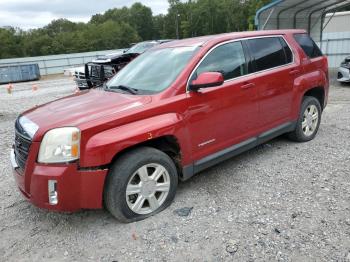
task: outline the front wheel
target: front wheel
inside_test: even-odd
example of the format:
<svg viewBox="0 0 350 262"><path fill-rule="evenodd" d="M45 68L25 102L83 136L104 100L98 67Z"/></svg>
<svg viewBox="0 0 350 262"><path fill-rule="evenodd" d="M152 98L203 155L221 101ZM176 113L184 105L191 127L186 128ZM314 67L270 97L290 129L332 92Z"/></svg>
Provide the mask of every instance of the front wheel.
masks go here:
<svg viewBox="0 0 350 262"><path fill-rule="evenodd" d="M315 97L305 96L302 103L299 118L296 125L296 129L293 132L289 133L289 139L299 142L306 142L312 140L316 135L318 131L321 120L321 116L322 112L320 103Z"/></svg>
<svg viewBox="0 0 350 262"><path fill-rule="evenodd" d="M105 205L109 212L122 222L130 222L144 219L161 211L170 205L175 196L178 180L177 170L174 163L170 157L163 152L153 148L143 147L131 151L123 155L113 164L106 181L104 193L104 197Z"/></svg>

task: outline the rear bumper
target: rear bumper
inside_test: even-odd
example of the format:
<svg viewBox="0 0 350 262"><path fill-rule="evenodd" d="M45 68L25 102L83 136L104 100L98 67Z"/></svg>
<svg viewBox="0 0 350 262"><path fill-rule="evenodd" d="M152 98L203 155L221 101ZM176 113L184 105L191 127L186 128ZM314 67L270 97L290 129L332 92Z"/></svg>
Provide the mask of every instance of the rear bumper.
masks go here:
<svg viewBox="0 0 350 262"><path fill-rule="evenodd" d="M76 163L52 166L35 163L32 168L26 168L26 171L22 174L16 166L16 163L11 160L13 168L13 174L20 190L24 197L37 207L53 210L70 212L82 209L95 209L102 208L104 181L108 170L99 170L83 171L78 169L78 165ZM49 204L49 190L48 186L49 180L56 181L57 200L57 204ZM27 172L27 170L32 170L32 172ZM28 162L27 165L32 164Z"/></svg>
<svg viewBox="0 0 350 262"><path fill-rule="evenodd" d="M341 66L338 70L338 74L337 79L339 82L350 82L350 69L342 67Z"/></svg>

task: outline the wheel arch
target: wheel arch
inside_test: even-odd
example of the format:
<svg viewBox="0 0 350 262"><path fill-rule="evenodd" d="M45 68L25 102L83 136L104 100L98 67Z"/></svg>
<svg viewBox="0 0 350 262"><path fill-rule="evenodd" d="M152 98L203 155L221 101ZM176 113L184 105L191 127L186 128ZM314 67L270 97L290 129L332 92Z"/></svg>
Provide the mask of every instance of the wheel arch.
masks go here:
<svg viewBox="0 0 350 262"><path fill-rule="evenodd" d="M320 86L319 86L317 87L316 87L309 89L304 92L303 97L308 96L315 97L319 102L321 106L322 111L323 110L325 105L325 91L324 87Z"/></svg>
<svg viewBox="0 0 350 262"><path fill-rule="evenodd" d="M183 124L181 116L175 113L169 113L137 121L114 128L103 131L92 136L83 145L80 164L82 168L108 167L120 155L135 148L142 146L152 147L164 152L172 158L181 171L181 166L189 162L191 157L190 150L190 142L188 136L187 130Z"/></svg>
<svg viewBox="0 0 350 262"><path fill-rule="evenodd" d="M151 147L159 150L165 153L166 154L173 160L178 172L178 176L182 176L182 162L181 164L182 156L181 147L177 137L174 135L164 135L149 140L137 143L131 146L125 148L115 154L111 161L111 163L112 163L116 161L123 155L135 149L142 147Z"/></svg>

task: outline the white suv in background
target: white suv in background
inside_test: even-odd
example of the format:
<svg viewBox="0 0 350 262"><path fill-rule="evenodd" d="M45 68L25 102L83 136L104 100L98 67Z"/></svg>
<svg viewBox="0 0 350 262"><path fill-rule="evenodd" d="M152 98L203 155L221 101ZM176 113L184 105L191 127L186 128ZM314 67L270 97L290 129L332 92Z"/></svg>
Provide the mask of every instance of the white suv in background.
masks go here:
<svg viewBox="0 0 350 262"><path fill-rule="evenodd" d="M349 56L344 59L344 60L341 64L338 70L337 80L342 83L350 83L350 56Z"/></svg>

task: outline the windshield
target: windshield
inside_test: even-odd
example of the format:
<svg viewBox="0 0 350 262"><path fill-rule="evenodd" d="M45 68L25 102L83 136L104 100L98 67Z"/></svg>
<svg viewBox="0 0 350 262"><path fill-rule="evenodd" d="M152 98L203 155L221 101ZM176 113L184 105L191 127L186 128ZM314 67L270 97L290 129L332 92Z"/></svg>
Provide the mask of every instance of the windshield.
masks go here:
<svg viewBox="0 0 350 262"><path fill-rule="evenodd" d="M151 48L157 44L156 42L144 42L136 44L126 51L126 53L135 53L140 54L146 51Z"/></svg>
<svg viewBox="0 0 350 262"><path fill-rule="evenodd" d="M141 94L142 93L150 94L159 92L165 89L171 85L191 58L197 49L196 47L178 47L176 48L169 48L159 49L147 52L141 55L126 66L114 77L108 82L106 87L110 89L120 86L131 88Z"/></svg>

